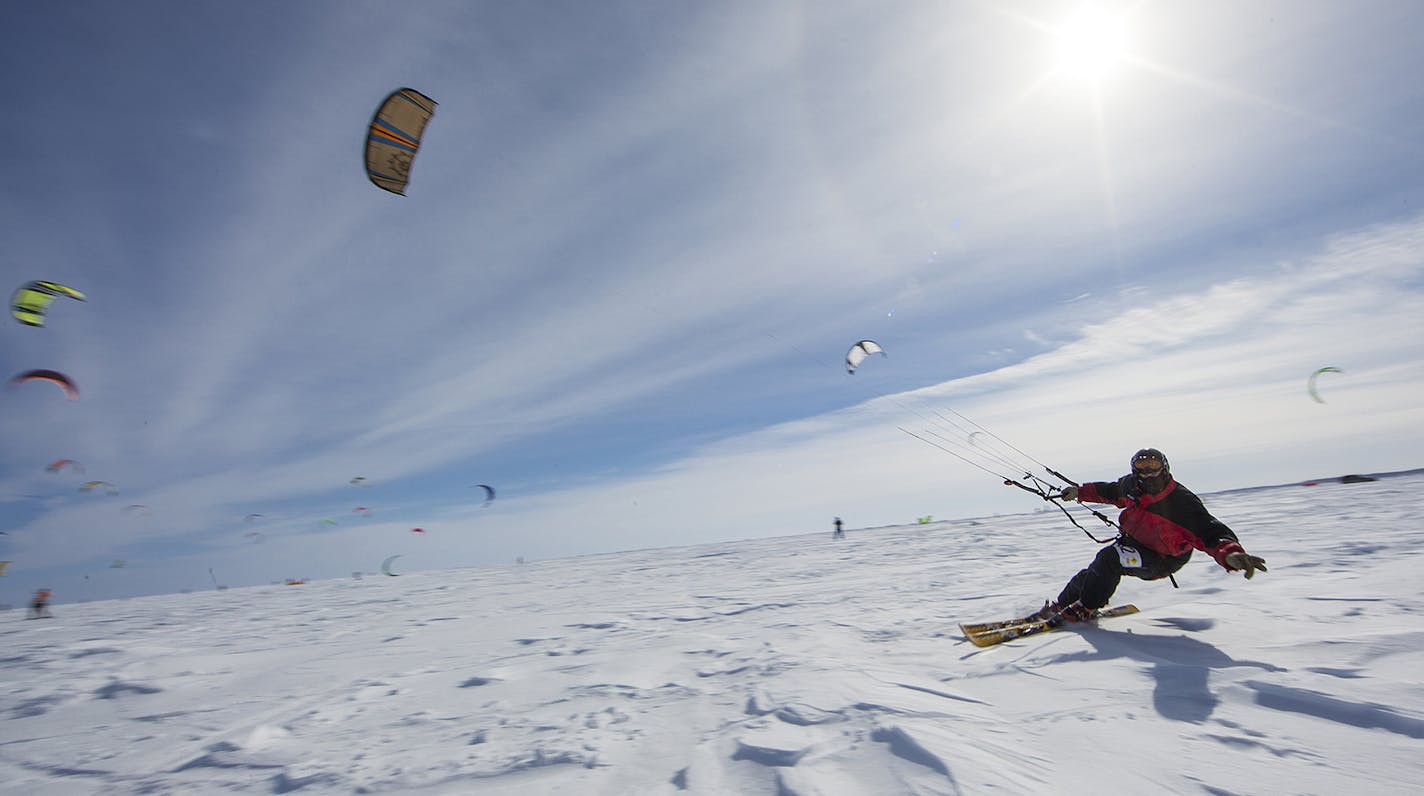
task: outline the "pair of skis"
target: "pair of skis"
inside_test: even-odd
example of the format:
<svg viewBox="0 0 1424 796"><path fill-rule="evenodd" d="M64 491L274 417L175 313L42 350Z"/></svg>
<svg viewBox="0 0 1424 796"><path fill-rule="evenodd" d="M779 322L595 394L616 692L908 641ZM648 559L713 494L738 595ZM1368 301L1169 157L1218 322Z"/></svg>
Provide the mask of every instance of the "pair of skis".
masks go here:
<svg viewBox="0 0 1424 796"><path fill-rule="evenodd" d="M1031 617L979 623L963 623L959 625L967 639L977 646L984 647L1057 629L1067 624L1060 618L1041 619ZM1139 609L1130 603L1118 606L1106 607L1095 612L1089 621L1137 613Z"/></svg>

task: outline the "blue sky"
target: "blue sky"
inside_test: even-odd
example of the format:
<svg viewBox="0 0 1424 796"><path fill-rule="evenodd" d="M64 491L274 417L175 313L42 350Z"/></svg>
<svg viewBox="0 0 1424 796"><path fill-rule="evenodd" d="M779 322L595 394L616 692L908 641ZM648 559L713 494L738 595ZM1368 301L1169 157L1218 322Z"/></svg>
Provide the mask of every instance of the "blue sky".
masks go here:
<svg viewBox="0 0 1424 796"><path fill-rule="evenodd" d="M1115 477L1138 446L1163 447L1182 481L1198 491L1421 466L1424 306L1424 94L1418 3L1201 2L1100 4L1123 32L1116 58L1093 77L1067 70L1059 44L1082 4L1061 2L752 3L188 3L70 3L12 8L0 35L11 113L0 139L10 156L0 203L7 285L48 278L82 289L89 301L56 303L45 328L0 327L4 373L54 367L77 381L84 397L71 403L48 384L26 384L0 394L0 558L12 561L0 599L13 604L44 584L62 601L351 574L399 552L410 570L828 529L837 514L854 527L1032 509L1043 504L902 430L959 435L941 419L954 410L1078 480ZM371 187L361 165L364 128L381 97L407 85L438 101L405 198ZM840 359L859 338L877 339L889 353L847 376ZM1324 364L1344 369L1323 382L1324 405L1305 394L1305 377ZM85 478L117 483L118 496L80 494ZM44 472L57 457L83 461L86 474ZM484 508L476 483L494 484L500 498Z"/></svg>

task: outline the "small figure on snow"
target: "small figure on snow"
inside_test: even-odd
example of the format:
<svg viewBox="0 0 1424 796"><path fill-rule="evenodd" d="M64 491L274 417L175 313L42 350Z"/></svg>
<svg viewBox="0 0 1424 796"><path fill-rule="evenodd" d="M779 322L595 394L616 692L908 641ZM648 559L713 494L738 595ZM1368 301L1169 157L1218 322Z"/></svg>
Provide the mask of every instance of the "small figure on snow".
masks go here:
<svg viewBox="0 0 1424 796"><path fill-rule="evenodd" d="M52 614L49 610L48 606L51 596L51 592L47 589L41 588L36 591L29 606L29 615L27 618L35 619L42 618L52 618Z"/></svg>
<svg viewBox="0 0 1424 796"><path fill-rule="evenodd" d="M1187 563L1194 548L1205 551L1228 571L1243 571L1249 580L1256 571L1267 572L1264 559L1246 553L1232 530L1209 513L1197 495L1173 480L1167 457L1158 449L1148 448L1136 452L1131 459L1132 472L1115 482L1094 482L1066 488L1059 497L1066 500L1113 504L1123 509L1119 517L1120 534L1114 542L1100 550L1093 562L1070 579L1056 600L1045 604L1033 617L1077 622L1091 618L1094 612L1106 606L1124 574L1150 581L1169 577Z"/></svg>
<svg viewBox="0 0 1424 796"><path fill-rule="evenodd" d="M834 520L834 524L833 539L843 539L845 536L843 528L843 523L841 517L836 517Z"/></svg>

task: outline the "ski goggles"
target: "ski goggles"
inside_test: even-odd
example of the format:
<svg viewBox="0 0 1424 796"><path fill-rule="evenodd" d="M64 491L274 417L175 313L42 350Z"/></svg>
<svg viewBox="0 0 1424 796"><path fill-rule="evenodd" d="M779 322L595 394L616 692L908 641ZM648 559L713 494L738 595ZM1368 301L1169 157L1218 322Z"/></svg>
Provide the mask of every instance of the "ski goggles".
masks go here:
<svg viewBox="0 0 1424 796"><path fill-rule="evenodd" d="M1164 464L1160 460L1152 459L1139 459L1132 463L1134 474L1140 477L1150 478L1160 476L1165 472Z"/></svg>

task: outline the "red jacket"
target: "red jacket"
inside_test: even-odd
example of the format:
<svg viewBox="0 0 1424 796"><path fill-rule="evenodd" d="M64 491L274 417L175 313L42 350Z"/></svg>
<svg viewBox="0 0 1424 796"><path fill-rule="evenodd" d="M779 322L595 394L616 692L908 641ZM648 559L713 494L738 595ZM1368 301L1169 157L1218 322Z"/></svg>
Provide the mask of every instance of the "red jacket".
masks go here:
<svg viewBox="0 0 1424 796"><path fill-rule="evenodd" d="M1112 504L1124 509L1119 516L1119 524L1124 535L1148 550L1167 556L1178 556L1194 548L1207 552L1224 568L1235 571L1225 563L1226 554L1243 551L1233 531L1210 514L1196 495L1173 480L1159 493L1144 494L1137 488L1134 477L1129 475L1115 483L1105 482L1084 483L1079 489L1079 498L1083 501Z"/></svg>

